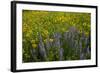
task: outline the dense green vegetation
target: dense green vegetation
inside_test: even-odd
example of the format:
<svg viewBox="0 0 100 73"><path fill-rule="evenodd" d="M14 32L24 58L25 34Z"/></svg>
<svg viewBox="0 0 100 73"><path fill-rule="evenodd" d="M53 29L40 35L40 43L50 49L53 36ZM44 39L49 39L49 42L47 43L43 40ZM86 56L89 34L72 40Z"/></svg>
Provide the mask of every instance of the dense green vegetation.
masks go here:
<svg viewBox="0 0 100 73"><path fill-rule="evenodd" d="M23 38L22 36L23 42L22 40L23 48L23 62L33 62L50 61L68 60L80 60L89 59L91 58L90 33L91 23L90 18L91 20L91 15L90 13L66 12L62 12L44 11L37 11L27 10L23 10L22 18L22 26Z"/></svg>

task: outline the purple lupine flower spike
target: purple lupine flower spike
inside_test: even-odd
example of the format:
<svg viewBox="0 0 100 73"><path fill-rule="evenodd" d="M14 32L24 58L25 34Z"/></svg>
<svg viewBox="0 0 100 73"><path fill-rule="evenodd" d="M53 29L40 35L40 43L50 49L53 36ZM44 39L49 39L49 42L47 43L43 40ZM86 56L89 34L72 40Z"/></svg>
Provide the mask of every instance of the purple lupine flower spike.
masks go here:
<svg viewBox="0 0 100 73"><path fill-rule="evenodd" d="M80 60L84 59L84 55L82 49L82 43L81 39L79 43L80 55Z"/></svg>
<svg viewBox="0 0 100 73"><path fill-rule="evenodd" d="M80 60L83 60L84 58L84 53L81 53L80 56Z"/></svg>
<svg viewBox="0 0 100 73"><path fill-rule="evenodd" d="M61 35L57 33L55 33L54 36L55 42L54 43L55 47L61 48L60 47L60 41Z"/></svg>
<svg viewBox="0 0 100 73"><path fill-rule="evenodd" d="M39 44L39 52L43 60L46 60L47 58L46 52L43 41L42 42L42 37L40 33L39 36L39 41L40 39Z"/></svg>
<svg viewBox="0 0 100 73"><path fill-rule="evenodd" d="M63 60L63 52L64 52L63 48L60 48L59 51L59 59L60 61Z"/></svg>
<svg viewBox="0 0 100 73"><path fill-rule="evenodd" d="M49 39L48 37L45 44L47 50L49 50L51 46Z"/></svg>
<svg viewBox="0 0 100 73"><path fill-rule="evenodd" d="M87 54L91 53L90 52L89 45L87 48Z"/></svg>

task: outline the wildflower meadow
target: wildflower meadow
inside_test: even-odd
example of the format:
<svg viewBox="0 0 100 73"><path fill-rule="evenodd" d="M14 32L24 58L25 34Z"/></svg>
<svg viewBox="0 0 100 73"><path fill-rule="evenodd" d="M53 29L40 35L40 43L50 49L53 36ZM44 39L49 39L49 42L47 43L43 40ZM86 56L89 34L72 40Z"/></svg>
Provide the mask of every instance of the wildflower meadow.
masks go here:
<svg viewBox="0 0 100 73"><path fill-rule="evenodd" d="M79 60L84 60L91 59L91 14L89 13L70 12L54 11L48 11L30 10L23 10L22 15L22 50L22 58L24 63L33 62L39 62L56 61Z"/></svg>

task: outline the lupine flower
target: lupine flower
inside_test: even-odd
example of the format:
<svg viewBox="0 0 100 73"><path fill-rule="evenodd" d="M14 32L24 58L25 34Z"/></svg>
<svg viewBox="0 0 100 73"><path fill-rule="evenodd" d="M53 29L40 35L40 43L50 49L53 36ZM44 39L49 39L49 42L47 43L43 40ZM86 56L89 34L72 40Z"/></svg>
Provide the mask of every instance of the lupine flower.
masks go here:
<svg viewBox="0 0 100 73"><path fill-rule="evenodd" d="M56 47L60 48L60 41L61 35L59 33L55 33L54 36L55 41L54 44Z"/></svg>
<svg viewBox="0 0 100 73"><path fill-rule="evenodd" d="M46 51L44 47L43 48L43 44L39 43L39 51L41 56L45 59L46 57Z"/></svg>
<svg viewBox="0 0 100 73"><path fill-rule="evenodd" d="M63 60L64 58L64 50L62 46L64 42L65 43L67 44L64 46L68 46L68 48L71 48L69 49L75 51L71 54L74 56L75 55L79 55L80 59L81 60L85 59L86 54L90 54L90 49L89 44L90 42L88 38L84 36L86 35L82 32L82 36L78 37L79 35L78 30L77 32L76 28L73 27L69 29L69 31L63 33L63 35L61 35L61 34L57 32L58 33L55 33L49 37L49 35L44 41L43 43L43 39L40 33L39 36L39 40L38 47L41 58L41 60L46 61L50 53L49 54L49 50L53 47L57 48L55 50L51 50L54 54L55 55L59 55L59 60ZM37 47L35 43L31 45L34 47L32 48L36 48ZM35 60L33 61L35 61L37 57L35 54L33 57ZM35 53L33 49L32 53L33 51L33 55ZM84 44L84 47L83 46L82 44ZM34 42L34 41L35 40L31 41ZM84 49L82 48L86 48ZM57 51L58 49L58 53ZM55 52L56 50L56 54Z"/></svg>
<svg viewBox="0 0 100 73"><path fill-rule="evenodd" d="M49 39L48 37L45 43L46 49L49 50L51 46L50 43Z"/></svg>
<svg viewBox="0 0 100 73"><path fill-rule="evenodd" d="M41 56L43 59L44 60L46 60L47 57L46 52L43 41L42 42L42 37L40 33L39 36L39 41L40 39L39 44L39 52Z"/></svg>
<svg viewBox="0 0 100 73"><path fill-rule="evenodd" d="M79 44L79 48L82 49L82 41L80 39Z"/></svg>
<svg viewBox="0 0 100 73"><path fill-rule="evenodd" d="M64 52L63 48L60 48L59 51L59 60L63 60L63 52Z"/></svg>
<svg viewBox="0 0 100 73"><path fill-rule="evenodd" d="M86 51L88 55L90 52L90 50L89 45L86 49L88 50Z"/></svg>
<svg viewBox="0 0 100 73"><path fill-rule="evenodd" d="M80 60L83 60L84 58L84 53L81 53L80 56Z"/></svg>
<svg viewBox="0 0 100 73"><path fill-rule="evenodd" d="M78 54L79 46L77 39L74 44L75 46L74 45L75 51L76 56Z"/></svg>
<svg viewBox="0 0 100 73"><path fill-rule="evenodd" d="M68 32L66 32L63 34L64 38L63 39L67 41L69 35Z"/></svg>

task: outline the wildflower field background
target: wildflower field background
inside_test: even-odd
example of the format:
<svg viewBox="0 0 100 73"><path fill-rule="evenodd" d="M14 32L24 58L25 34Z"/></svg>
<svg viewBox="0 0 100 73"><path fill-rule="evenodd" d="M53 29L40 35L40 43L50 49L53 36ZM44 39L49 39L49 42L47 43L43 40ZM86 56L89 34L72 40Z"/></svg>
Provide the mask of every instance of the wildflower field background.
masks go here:
<svg viewBox="0 0 100 73"><path fill-rule="evenodd" d="M23 33L22 42L23 46L22 53L23 61L24 63L31 62L38 62L53 61L57 61L74 60L82 60L91 59L91 24L91 14L89 13L70 12L50 11L46 11L28 10L23 10L22 15L22 35Z"/></svg>

